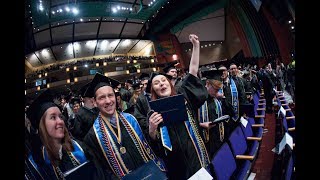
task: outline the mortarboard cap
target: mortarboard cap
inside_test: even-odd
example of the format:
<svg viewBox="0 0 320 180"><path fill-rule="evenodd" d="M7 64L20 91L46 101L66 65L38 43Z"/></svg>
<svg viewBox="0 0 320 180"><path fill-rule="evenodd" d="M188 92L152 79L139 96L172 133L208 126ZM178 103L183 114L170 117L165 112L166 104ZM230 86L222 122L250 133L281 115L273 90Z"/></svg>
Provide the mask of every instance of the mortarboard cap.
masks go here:
<svg viewBox="0 0 320 180"><path fill-rule="evenodd" d="M81 97L85 98L83 97L90 97L88 98L94 97L94 93L93 95L92 90L91 92L89 91L88 90L90 86L90 83L92 82L90 82L86 84L82 87L81 87L80 91Z"/></svg>
<svg viewBox="0 0 320 180"><path fill-rule="evenodd" d="M130 79L128 79L124 82L131 84L133 84L133 81Z"/></svg>
<svg viewBox="0 0 320 180"><path fill-rule="evenodd" d="M203 71L201 72L202 76L202 77L206 77L207 79L211 79L215 80L222 81L221 77L223 73L223 70L212 69L214 70L209 70Z"/></svg>
<svg viewBox="0 0 320 180"><path fill-rule="evenodd" d="M53 101L54 97L52 91L49 89L48 89L39 94L39 95L32 103L27 110L26 114L28 119L29 119L33 127L37 129L39 128L39 125L41 118L46 111L48 109L51 107L58 107Z"/></svg>
<svg viewBox="0 0 320 180"><path fill-rule="evenodd" d="M151 93L151 85L153 78L157 76L158 75L162 75L166 77L170 80L172 79L172 76L162 73L156 72L152 72L152 73L148 81L148 83L146 89L146 93Z"/></svg>
<svg viewBox="0 0 320 180"><path fill-rule="evenodd" d="M120 83L118 80L108 77L105 76L100 73L96 73L94 77L90 83L90 85L87 91L90 91L87 93L93 93L91 94L95 95L96 90L104 86L109 86L113 88L117 87Z"/></svg>
<svg viewBox="0 0 320 180"><path fill-rule="evenodd" d="M70 104L73 105L79 103L80 105L81 100L80 102L80 98L76 97L75 97L70 100Z"/></svg>
<svg viewBox="0 0 320 180"><path fill-rule="evenodd" d="M145 73L141 73L141 76L140 74L139 78L141 81L144 80L148 80L150 76L148 75L150 74Z"/></svg>
<svg viewBox="0 0 320 180"><path fill-rule="evenodd" d="M164 72L167 73L172 69L176 69L175 65L179 62L176 60L174 61L173 61L167 64L163 69Z"/></svg>
<svg viewBox="0 0 320 180"><path fill-rule="evenodd" d="M139 83L134 83L132 86L133 89L135 90L139 89L141 84Z"/></svg>

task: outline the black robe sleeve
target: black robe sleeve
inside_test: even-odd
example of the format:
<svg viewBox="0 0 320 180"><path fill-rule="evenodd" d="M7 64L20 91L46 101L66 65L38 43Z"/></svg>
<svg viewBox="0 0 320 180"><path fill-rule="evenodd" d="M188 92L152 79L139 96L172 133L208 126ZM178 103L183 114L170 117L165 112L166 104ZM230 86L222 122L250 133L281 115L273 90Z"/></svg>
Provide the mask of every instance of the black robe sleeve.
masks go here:
<svg viewBox="0 0 320 180"><path fill-rule="evenodd" d="M178 93L179 93L183 94L186 99L191 107L193 111L197 111L197 109L201 107L201 105L205 102L208 97L208 93L207 90L203 84L200 79L195 76L191 74L189 74L182 80L180 88L178 89Z"/></svg>
<svg viewBox="0 0 320 180"><path fill-rule="evenodd" d="M147 120L147 114L150 108L149 107L147 99L143 93L141 93L138 98L135 106L133 115L137 120L145 136L145 137L149 137L148 133L149 131L148 124L149 124Z"/></svg>

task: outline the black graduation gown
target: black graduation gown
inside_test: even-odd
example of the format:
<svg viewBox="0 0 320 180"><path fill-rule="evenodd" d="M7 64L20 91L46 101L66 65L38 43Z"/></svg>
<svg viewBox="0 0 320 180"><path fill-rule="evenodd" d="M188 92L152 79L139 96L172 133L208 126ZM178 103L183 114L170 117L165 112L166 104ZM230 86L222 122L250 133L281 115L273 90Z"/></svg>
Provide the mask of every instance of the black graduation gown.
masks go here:
<svg viewBox="0 0 320 180"><path fill-rule="evenodd" d="M189 136L188 132L184 123L181 123L174 126L167 127L169 134L172 146L172 151L164 150L164 147L161 148L162 152L159 155L164 161L168 170L168 174L169 179L188 179L201 168L197 153L193 144ZM177 90L179 94L183 94L185 98L188 102L189 107L193 117L197 117L196 114L199 107L204 103L208 96L208 94L200 79L196 77L189 73L181 83L181 87ZM196 124L199 130L199 120L195 118ZM161 140L156 140L160 147L162 146Z"/></svg>
<svg viewBox="0 0 320 180"><path fill-rule="evenodd" d="M214 154L228 138L230 134L229 122L221 122L209 130L209 140L206 144L207 150L209 154L210 160ZM216 109L217 107L213 98L211 97L207 98L208 114L209 120L213 120L218 118L218 114L216 113ZM225 98L221 100L222 115L229 115L231 118L234 114L234 113L232 109L232 105L225 100ZM220 135L219 124L223 123L224 132L223 141L220 140Z"/></svg>
<svg viewBox="0 0 320 180"><path fill-rule="evenodd" d="M78 113L75 114L75 118L73 130L71 133L72 133L73 137L79 140L83 141L83 139L88 132L92 126L99 113L99 110L96 108L90 109L84 106L79 109Z"/></svg>
<svg viewBox="0 0 320 180"><path fill-rule="evenodd" d="M120 126L122 141L122 146L126 148L126 152L122 157L124 162L126 166L129 170L130 171L134 170L144 164L144 161L140 155L130 136L126 130L124 126L120 120ZM84 142L92 151L94 155L97 162L104 171L104 175L110 179L118 179L118 177L114 174L105 157L102 151L101 150L100 145L97 139L96 138L93 127L92 126L88 133L84 138ZM114 127L114 130L117 134L117 131Z"/></svg>
<svg viewBox="0 0 320 180"><path fill-rule="evenodd" d="M134 107L134 112L133 114L134 116L137 120L148 142L149 134L149 124L147 120L147 113L148 113L150 109L148 99L146 95L144 93L146 92L142 92L138 97L135 108Z"/></svg>
<svg viewBox="0 0 320 180"><path fill-rule="evenodd" d="M233 79L236 85L238 93L238 101L240 106L242 104L247 104L249 103L246 97L245 93L244 88L240 82L241 80L236 77L233 78ZM232 104L232 95L230 85L231 82L230 81L232 77L229 77L229 82L227 86L224 82L223 87L223 91L225 98L226 96L225 100L229 103L227 104ZM236 128L239 123L239 121L241 114L239 114L239 117L237 121L232 120L232 118L230 118L230 120L228 123L228 127L230 127L230 131L231 131L235 128ZM241 112L240 107L239 105L239 111L240 112Z"/></svg>
<svg viewBox="0 0 320 180"><path fill-rule="evenodd" d="M35 162L40 170L41 176L39 174L33 167L27 159L25 162L25 168L27 168L28 166L29 175L31 171L33 176L37 178L30 178L33 179L43 179L38 177L42 177L46 180L54 180L58 179L55 173L52 168L52 165L49 165L45 163L42 157L42 152L39 157L39 154L34 154L33 152L33 158ZM87 173L89 178L84 178L82 179L94 180L107 179L104 177L103 170L95 163L96 161L91 151L86 145L79 141L76 142L81 146L83 150L88 161L93 163L93 168L88 171ZM63 148L62 150L62 159L59 163L58 161L58 166L62 173L64 173L76 167L72 162L71 158L70 157L67 152ZM27 169L26 172L27 174Z"/></svg>

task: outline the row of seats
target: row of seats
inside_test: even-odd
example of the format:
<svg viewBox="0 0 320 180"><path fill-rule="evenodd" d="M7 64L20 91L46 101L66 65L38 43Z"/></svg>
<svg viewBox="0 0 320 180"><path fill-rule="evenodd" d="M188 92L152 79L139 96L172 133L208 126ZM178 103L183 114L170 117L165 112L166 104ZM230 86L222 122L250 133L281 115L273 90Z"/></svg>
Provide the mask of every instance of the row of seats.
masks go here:
<svg viewBox="0 0 320 180"><path fill-rule="evenodd" d="M276 114L276 116L280 126L279 130L279 134L280 136L277 143L280 143L282 139L286 136L290 136L291 137L293 141L293 146L292 144L293 150L287 143L285 146L278 156L277 166L278 177L281 179L289 180L291 179L295 179L294 171L295 169L295 153L294 149L295 145L295 116L291 109L290 108L287 101L286 100L282 91L275 91L276 93L276 100L277 104L275 108L278 110L278 114Z"/></svg>
<svg viewBox="0 0 320 180"><path fill-rule="evenodd" d="M242 123L237 126L230 135L229 139L223 144L213 157L212 162L212 166L214 174L215 179L233 179L242 180L247 179L250 175L252 166L257 158L262 138L264 124L265 112L265 100L263 97L263 89L261 94L257 92L253 94L254 106L254 114L249 114L241 118Z"/></svg>

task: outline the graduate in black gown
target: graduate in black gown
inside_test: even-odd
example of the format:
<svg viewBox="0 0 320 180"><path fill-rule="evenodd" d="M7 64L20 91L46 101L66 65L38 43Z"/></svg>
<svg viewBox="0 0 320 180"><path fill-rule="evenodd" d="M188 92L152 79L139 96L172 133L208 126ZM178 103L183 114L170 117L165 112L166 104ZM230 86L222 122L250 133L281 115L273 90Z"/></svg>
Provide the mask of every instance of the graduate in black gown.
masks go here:
<svg viewBox="0 0 320 180"><path fill-rule="evenodd" d="M158 171L166 171L163 165L155 155L145 139L141 129L136 119L130 114L117 111L116 105L117 106L115 94L113 87L116 87L119 83L118 81L97 73L91 82L90 89L94 94L95 105L99 108L99 114L92 127L84 139L84 143L91 148L105 172L106 176L112 179L119 179L136 170L136 169L150 161L152 161L159 167Z"/></svg>
<svg viewBox="0 0 320 180"><path fill-rule="evenodd" d="M26 166L25 176L29 179L64 179L65 177L64 173L86 162L93 157L89 149L88 149L80 142L73 140L70 136L64 121L64 117L57 105L53 103L53 98L51 90L46 90L37 97L30 106L27 111L27 117L30 119L32 126L38 129L38 134L33 134L32 150L25 161L25 168ZM104 179L102 172L101 174L96 168L94 171L87 172L91 179Z"/></svg>
<svg viewBox="0 0 320 180"><path fill-rule="evenodd" d="M140 126L148 142L150 142L149 140L149 136L148 131L149 133L148 124L149 124L146 119L148 113L150 109L149 104L150 99L151 101L150 88L147 88L148 82L150 87L149 78L149 74L143 73L139 76L140 82L142 85L142 91L139 96L136 102L136 107L135 105L133 114L134 116L138 121Z"/></svg>
<svg viewBox="0 0 320 180"><path fill-rule="evenodd" d="M209 95L207 100L199 109L199 114L200 126L203 127L202 133L210 158L211 159L215 153L228 138L225 133L225 127L230 119L226 121L228 122L223 121L219 123L215 124L210 124L210 122L224 115L229 115L231 118L234 114L231 104L227 101L222 92L223 84L222 85L221 75L224 73L220 70L215 69L211 70L201 71L202 79L205 79L206 83L206 87Z"/></svg>
<svg viewBox="0 0 320 180"><path fill-rule="evenodd" d="M168 63L163 69L164 73L165 73L170 76L171 76L171 82L173 86L174 86L176 90L181 86L181 80L183 80L179 77L178 76L178 72L176 66L175 66L178 62L176 59L175 61Z"/></svg>
<svg viewBox="0 0 320 180"><path fill-rule="evenodd" d="M150 78L151 84L151 100L172 96L176 94L183 94L184 97L187 103L186 107L187 107L188 118L183 122L170 126L159 126L163 121L162 115L158 112L148 113L150 116L147 118L149 122L149 134L152 140L156 142L161 147L159 156L164 159L168 172L169 179L188 179L200 169L203 167L208 169L209 159L205 145L199 133L199 122L196 115L198 109L204 102L207 98L208 94L204 86L201 81L197 76L199 65L199 54L200 50L198 36L191 34L189 38L193 45L193 50L189 68L190 75L189 73L181 83L181 86L176 93L175 89L169 79L164 74L158 73L153 73Z"/></svg>
<svg viewBox="0 0 320 180"><path fill-rule="evenodd" d="M84 136L85 136L92 126L94 122L94 121L97 117L99 112L98 110L94 105L93 93L90 93L88 90L90 83L88 83L85 85L80 89L81 93L81 97L83 98L83 102L84 104L75 115L74 128L73 127L72 135L77 139L83 141Z"/></svg>
<svg viewBox="0 0 320 180"><path fill-rule="evenodd" d="M243 87L240 83L240 79L239 81L238 78L232 77L228 74L227 68L224 65L220 65L219 70L223 70L222 80L223 84L223 93L226 98L226 101L232 105L234 113L234 117L233 115L225 128L225 135L228 137L235 128L239 125L240 121L241 114L240 113L240 105L243 104L247 104L249 103L246 96L245 91Z"/></svg>

